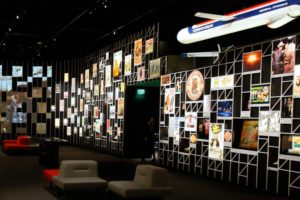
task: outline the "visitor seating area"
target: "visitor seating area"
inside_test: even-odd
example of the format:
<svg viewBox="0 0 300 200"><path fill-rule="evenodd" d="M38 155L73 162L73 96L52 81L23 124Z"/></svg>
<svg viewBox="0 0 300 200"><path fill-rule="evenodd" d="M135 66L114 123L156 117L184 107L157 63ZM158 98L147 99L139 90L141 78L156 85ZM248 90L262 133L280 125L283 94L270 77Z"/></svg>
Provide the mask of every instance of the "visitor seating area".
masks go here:
<svg viewBox="0 0 300 200"><path fill-rule="evenodd" d="M135 175L133 180L129 181L111 181L108 183L108 187L111 192L116 194L126 199L129 198L134 198L138 199L145 198L162 198L171 196L172 192L172 188L168 185L168 171L163 168L151 165L138 165L136 169Z"/></svg>
<svg viewBox="0 0 300 200"><path fill-rule="evenodd" d="M107 181L98 177L98 166L96 161L90 160L62 160L60 166L59 171L57 176L52 176L52 181L53 185L61 189L62 190L72 190L93 189L106 189L107 187Z"/></svg>
<svg viewBox="0 0 300 200"><path fill-rule="evenodd" d="M34 142L30 136L18 136L16 140L3 140L2 143L2 147L4 152L19 151L25 151L25 152L38 150L39 146L39 144Z"/></svg>

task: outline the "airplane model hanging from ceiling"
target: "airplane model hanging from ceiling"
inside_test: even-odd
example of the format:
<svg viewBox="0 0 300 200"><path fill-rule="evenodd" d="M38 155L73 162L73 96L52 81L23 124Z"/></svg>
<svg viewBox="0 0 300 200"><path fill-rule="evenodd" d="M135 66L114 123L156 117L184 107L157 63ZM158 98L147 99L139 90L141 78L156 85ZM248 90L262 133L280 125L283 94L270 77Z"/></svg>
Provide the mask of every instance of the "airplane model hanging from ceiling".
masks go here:
<svg viewBox="0 0 300 200"><path fill-rule="evenodd" d="M211 19L197 24L180 30L177 35L177 40L181 43L188 44L232 33L264 25L266 25L270 28L278 28L288 23L296 18L300 15L300 0L272 0L244 9L231 13L227 15L218 15L206 13L198 12L194 15L198 17Z"/></svg>

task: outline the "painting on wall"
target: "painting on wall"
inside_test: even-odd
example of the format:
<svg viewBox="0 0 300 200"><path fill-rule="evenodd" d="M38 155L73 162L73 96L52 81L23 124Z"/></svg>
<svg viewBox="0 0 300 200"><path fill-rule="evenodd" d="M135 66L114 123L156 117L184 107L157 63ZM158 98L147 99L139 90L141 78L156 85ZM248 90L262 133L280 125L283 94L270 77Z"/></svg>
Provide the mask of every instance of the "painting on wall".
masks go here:
<svg viewBox="0 0 300 200"><path fill-rule="evenodd" d="M142 39L139 39L135 41L134 44L134 66L141 65L142 63L142 48L143 44Z"/></svg>
<svg viewBox="0 0 300 200"><path fill-rule="evenodd" d="M145 80L145 67L143 66L139 67L138 66L137 73L137 81L141 81Z"/></svg>
<svg viewBox="0 0 300 200"><path fill-rule="evenodd" d="M197 131L197 112L186 112L185 115L185 126L184 130L186 131L190 131L195 132Z"/></svg>
<svg viewBox="0 0 300 200"><path fill-rule="evenodd" d="M270 86L268 85L254 85L256 86L252 86L250 90L250 100L251 106L253 106L268 105L270 102Z"/></svg>
<svg viewBox="0 0 300 200"><path fill-rule="evenodd" d="M43 67L41 66L33 66L32 71L32 77L43 77Z"/></svg>
<svg viewBox="0 0 300 200"><path fill-rule="evenodd" d="M124 117L124 98L120 98L117 100L118 104L117 107L118 105L117 109L118 107L117 114L118 118L121 119Z"/></svg>
<svg viewBox="0 0 300 200"><path fill-rule="evenodd" d="M145 41L145 54L149 54L153 52L154 48L154 40L155 39L151 38Z"/></svg>
<svg viewBox="0 0 300 200"><path fill-rule="evenodd" d="M296 97L300 97L300 65L296 65L295 68L294 76L293 85L293 96Z"/></svg>
<svg viewBox="0 0 300 200"><path fill-rule="evenodd" d="M239 147L251 150L257 150L258 142L258 131L259 127L258 120L244 120L243 123L242 130L240 136L240 138Z"/></svg>
<svg viewBox="0 0 300 200"><path fill-rule="evenodd" d="M113 56L113 76L114 80L119 80L121 78L122 72L122 50L119 51L114 53Z"/></svg>
<svg viewBox="0 0 300 200"><path fill-rule="evenodd" d="M208 157L210 158L219 159L223 159L224 140L224 124L218 123L212 123L210 124L209 139L209 148Z"/></svg>
<svg viewBox="0 0 300 200"><path fill-rule="evenodd" d="M246 53L243 54L243 71L244 73L249 72L258 72L261 68L262 57L262 53L261 50L257 50L259 51L254 51Z"/></svg>
<svg viewBox="0 0 300 200"><path fill-rule="evenodd" d="M164 108L164 114L173 114L175 111L175 88L167 88L165 91Z"/></svg>
<svg viewBox="0 0 300 200"><path fill-rule="evenodd" d="M272 74L273 76L280 75L278 76L284 75L288 75L294 72L295 62L296 39L296 37L294 36L290 36L288 37L283 38L276 40L275 39L272 43L273 49L271 60Z"/></svg>
<svg viewBox="0 0 300 200"><path fill-rule="evenodd" d="M203 76L201 72L197 70L193 70L195 71L192 71L187 80L186 85L186 93L189 101L190 100L195 101L199 99L203 92L204 86L204 81Z"/></svg>
<svg viewBox="0 0 300 200"><path fill-rule="evenodd" d="M105 68L105 87L110 87L111 85L111 65L107 65Z"/></svg>
<svg viewBox="0 0 300 200"><path fill-rule="evenodd" d="M157 59L153 60L150 60L149 63L149 78L156 78L160 76L160 58Z"/></svg>
<svg viewBox="0 0 300 200"><path fill-rule="evenodd" d="M12 76L15 77L22 77L23 75L23 67L21 66L12 66Z"/></svg>
<svg viewBox="0 0 300 200"><path fill-rule="evenodd" d="M98 75L97 70L97 63L95 63L92 65L93 69L93 78L97 77L97 73Z"/></svg>
<svg viewBox="0 0 300 200"><path fill-rule="evenodd" d="M86 69L85 72L85 88L89 88L89 69Z"/></svg>
<svg viewBox="0 0 300 200"><path fill-rule="evenodd" d="M218 109L217 113L218 119L222 119L231 118L232 116L233 110L232 101L218 101Z"/></svg>
<svg viewBox="0 0 300 200"><path fill-rule="evenodd" d="M132 58L132 55L130 54L128 55L126 55L125 58L125 67L124 72L125 76L127 76L131 75Z"/></svg>
<svg viewBox="0 0 300 200"><path fill-rule="evenodd" d="M171 83L171 75L169 74L165 75L163 75L161 76L161 80L160 83L161 81L161 86L164 86L172 84Z"/></svg>

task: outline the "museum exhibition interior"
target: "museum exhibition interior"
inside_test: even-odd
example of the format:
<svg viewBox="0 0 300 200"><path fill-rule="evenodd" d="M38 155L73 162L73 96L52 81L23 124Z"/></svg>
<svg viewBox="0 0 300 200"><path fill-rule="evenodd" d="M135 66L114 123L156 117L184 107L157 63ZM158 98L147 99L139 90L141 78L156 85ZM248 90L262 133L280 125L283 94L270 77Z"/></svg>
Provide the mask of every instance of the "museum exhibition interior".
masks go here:
<svg viewBox="0 0 300 200"><path fill-rule="evenodd" d="M0 134L2 150L0 154L0 199L162 199L288 199L300 197L300 21L300 0L210 1L157 0L141 1L91 0L61 1L13 0L0 2L0 113Z"/></svg>

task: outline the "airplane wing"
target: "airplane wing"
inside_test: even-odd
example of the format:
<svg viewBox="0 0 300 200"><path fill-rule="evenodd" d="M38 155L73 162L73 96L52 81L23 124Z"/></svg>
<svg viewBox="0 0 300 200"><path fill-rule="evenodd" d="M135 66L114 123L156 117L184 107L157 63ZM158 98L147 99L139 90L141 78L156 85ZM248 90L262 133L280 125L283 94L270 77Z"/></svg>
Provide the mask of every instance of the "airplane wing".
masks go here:
<svg viewBox="0 0 300 200"><path fill-rule="evenodd" d="M198 13L195 13L195 17L205 18L210 19L216 20L227 21L233 20L236 18L232 16L228 16L213 14L200 12L196 12Z"/></svg>
<svg viewBox="0 0 300 200"><path fill-rule="evenodd" d="M286 16L280 18L276 20L271 22L268 24L267 25L268 27L273 29L278 28L286 24L295 19L296 18L289 17L291 16L286 15Z"/></svg>

